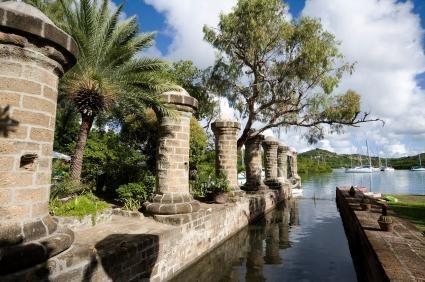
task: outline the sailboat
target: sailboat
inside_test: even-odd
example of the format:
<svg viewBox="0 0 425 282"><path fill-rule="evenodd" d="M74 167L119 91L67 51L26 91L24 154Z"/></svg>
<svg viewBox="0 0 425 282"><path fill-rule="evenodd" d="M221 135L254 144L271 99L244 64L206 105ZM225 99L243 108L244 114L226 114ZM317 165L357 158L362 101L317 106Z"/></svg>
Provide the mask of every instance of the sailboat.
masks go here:
<svg viewBox="0 0 425 282"><path fill-rule="evenodd" d="M372 173L374 170L371 164L371 160L369 152L367 140L366 139L366 144L369 161L369 165L363 166L361 157L360 155L360 160L361 166L346 168L345 172L348 173Z"/></svg>
<svg viewBox="0 0 425 282"><path fill-rule="evenodd" d="M419 164L421 165L413 167L412 166L411 171L425 171L425 167L422 167L421 158L421 154L419 154Z"/></svg>
<svg viewBox="0 0 425 282"><path fill-rule="evenodd" d="M385 166L383 166L381 167L381 171L393 171L396 170L392 167L389 167L388 165L387 158L385 158Z"/></svg>

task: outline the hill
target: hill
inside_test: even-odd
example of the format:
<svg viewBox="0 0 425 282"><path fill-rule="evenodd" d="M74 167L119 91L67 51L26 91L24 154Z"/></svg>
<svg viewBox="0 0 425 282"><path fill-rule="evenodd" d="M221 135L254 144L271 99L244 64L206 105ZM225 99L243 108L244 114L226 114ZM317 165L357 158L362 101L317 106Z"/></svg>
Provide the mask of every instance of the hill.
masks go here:
<svg viewBox="0 0 425 282"><path fill-rule="evenodd" d="M364 165L368 164L368 158L366 155L352 154L339 154L325 150L321 149L315 149L303 153L299 153L298 158L299 168L312 167L322 168L325 167L336 168L356 166L360 165L360 159L362 159L363 166ZM388 165L393 167L396 169L409 169L413 166L419 165L419 155L414 155L416 156L411 156L399 158L388 158ZM379 167L379 157L371 157L372 166ZM425 164L425 154L421 152L421 156ZM313 171L300 171L300 173L309 173ZM385 164L385 160L381 159L382 164Z"/></svg>

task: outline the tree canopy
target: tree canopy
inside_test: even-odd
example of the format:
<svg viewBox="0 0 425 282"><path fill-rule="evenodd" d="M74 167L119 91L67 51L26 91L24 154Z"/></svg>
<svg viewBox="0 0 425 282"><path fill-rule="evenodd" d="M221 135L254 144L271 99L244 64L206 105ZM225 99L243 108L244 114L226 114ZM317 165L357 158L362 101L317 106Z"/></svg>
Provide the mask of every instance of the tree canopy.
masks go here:
<svg viewBox="0 0 425 282"><path fill-rule="evenodd" d="M345 125L356 126L360 123L375 120L369 118L369 114L360 112L360 96L352 90L336 96L334 92L344 73L350 74L353 70L353 64L346 63L338 48L338 43L333 35L323 29L319 20L303 17L295 21L289 21L284 2L280 0L240 0L230 14L222 14L217 28L204 26L204 39L219 51L215 63L212 69L210 82L215 90L228 98L230 102L247 122L238 141L238 147L242 146L248 137L259 134L270 128L305 127L309 129L307 135L309 142L315 142L324 136L325 125L329 125L332 132L341 132Z"/></svg>

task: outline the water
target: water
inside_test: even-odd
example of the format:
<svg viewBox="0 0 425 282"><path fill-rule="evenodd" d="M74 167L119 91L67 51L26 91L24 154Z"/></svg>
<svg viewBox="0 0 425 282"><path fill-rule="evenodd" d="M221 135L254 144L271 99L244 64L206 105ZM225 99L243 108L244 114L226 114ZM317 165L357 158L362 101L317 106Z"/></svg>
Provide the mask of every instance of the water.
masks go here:
<svg viewBox="0 0 425 282"><path fill-rule="evenodd" d="M328 174L317 175L303 178L303 198L291 200L281 205L275 210L269 213L262 219L245 228L178 276L174 281L356 281L356 275L350 254L342 223L335 202L335 187L357 185L372 187L372 191L376 192L406 194L425 194L425 173L405 171L385 172L379 172L371 174L347 174L340 169Z"/></svg>

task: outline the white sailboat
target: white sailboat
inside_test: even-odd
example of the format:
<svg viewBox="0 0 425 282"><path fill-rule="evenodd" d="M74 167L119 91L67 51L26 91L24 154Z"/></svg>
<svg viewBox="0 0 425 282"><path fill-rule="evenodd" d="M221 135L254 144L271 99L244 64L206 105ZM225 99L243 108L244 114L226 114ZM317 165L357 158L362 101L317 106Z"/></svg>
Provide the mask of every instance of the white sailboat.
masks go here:
<svg viewBox="0 0 425 282"><path fill-rule="evenodd" d="M387 158L385 158L385 166L383 166L381 167L381 171L387 171L392 172L390 171L394 171L396 170L392 167L389 167L388 165Z"/></svg>
<svg viewBox="0 0 425 282"><path fill-rule="evenodd" d="M346 168L345 172L348 173L372 173L374 170L371 164L371 160L369 152L367 140L366 142L367 152L369 160L369 165L363 166L361 157L360 155L360 160L361 166Z"/></svg>
<svg viewBox="0 0 425 282"><path fill-rule="evenodd" d="M422 166L421 159L421 154L419 154L419 164L421 165L417 166L411 168L411 171L425 171L425 167Z"/></svg>

